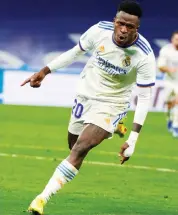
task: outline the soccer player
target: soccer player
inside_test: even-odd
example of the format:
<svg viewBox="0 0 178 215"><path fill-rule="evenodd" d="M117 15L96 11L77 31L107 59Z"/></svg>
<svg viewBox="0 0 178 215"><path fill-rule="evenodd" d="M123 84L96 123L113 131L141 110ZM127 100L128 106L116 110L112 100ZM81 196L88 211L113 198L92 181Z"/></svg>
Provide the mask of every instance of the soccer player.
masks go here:
<svg viewBox="0 0 178 215"><path fill-rule="evenodd" d="M168 114L168 118L167 125L169 131L172 132L173 137L178 137L178 31L175 31L172 35L171 39L171 43L168 44L163 47L160 51L158 59L158 68L159 68L161 72L165 73L165 95Z"/></svg>
<svg viewBox="0 0 178 215"><path fill-rule="evenodd" d="M134 151L137 140L148 111L152 92L152 88L155 84L156 68L154 53L148 42L138 31L140 24L140 19L142 12L140 5L133 1L125 1L120 4L113 22L102 21L94 25L85 32L81 37L79 43L75 47L59 56L38 72L23 82L22 86L29 82L31 87L39 87L43 79L49 74L60 68L65 67L72 63L81 55L93 49L93 54L88 61L81 74L80 79L68 129L68 140L71 150L69 156L62 161L57 167L43 191L30 203L29 211L35 214L42 214L44 206L49 200L51 196L57 193L64 185L72 180L78 173L83 161L90 150L98 145L105 139L109 137L113 134L115 125L126 115L130 100L132 88L136 82L138 89L138 100L135 112L132 130L127 140L122 146L119 154L121 158L121 164L128 160Z"/></svg>

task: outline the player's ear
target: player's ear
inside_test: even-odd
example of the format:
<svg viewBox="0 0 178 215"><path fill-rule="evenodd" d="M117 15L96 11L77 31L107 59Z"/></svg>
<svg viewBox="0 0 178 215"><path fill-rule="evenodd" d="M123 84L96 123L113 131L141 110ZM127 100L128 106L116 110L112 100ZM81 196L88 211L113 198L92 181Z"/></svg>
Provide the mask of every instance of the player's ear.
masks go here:
<svg viewBox="0 0 178 215"><path fill-rule="evenodd" d="M140 18L138 21L137 30L140 28Z"/></svg>
<svg viewBox="0 0 178 215"><path fill-rule="evenodd" d="M136 29L137 32L140 27L140 25L138 25Z"/></svg>

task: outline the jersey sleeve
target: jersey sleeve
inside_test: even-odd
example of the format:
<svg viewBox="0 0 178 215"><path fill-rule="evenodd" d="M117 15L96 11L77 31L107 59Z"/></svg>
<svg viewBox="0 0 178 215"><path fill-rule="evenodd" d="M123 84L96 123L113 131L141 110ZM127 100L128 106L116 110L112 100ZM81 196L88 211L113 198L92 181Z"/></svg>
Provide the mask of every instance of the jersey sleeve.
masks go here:
<svg viewBox="0 0 178 215"><path fill-rule="evenodd" d="M94 47L95 41L97 37L97 33L99 33L98 30L99 30L98 25L97 23L96 25L94 25L91 27L80 37L79 44L81 50L86 52L92 50Z"/></svg>
<svg viewBox="0 0 178 215"><path fill-rule="evenodd" d="M157 60L157 64L158 68L162 67L167 66L168 59L167 54L167 49L164 47L160 50L159 55Z"/></svg>
<svg viewBox="0 0 178 215"><path fill-rule="evenodd" d="M142 87L146 87L153 86L155 85L156 75L156 64L155 57L153 53L151 53L141 61L140 62L137 69L137 76L136 80L137 86Z"/></svg>

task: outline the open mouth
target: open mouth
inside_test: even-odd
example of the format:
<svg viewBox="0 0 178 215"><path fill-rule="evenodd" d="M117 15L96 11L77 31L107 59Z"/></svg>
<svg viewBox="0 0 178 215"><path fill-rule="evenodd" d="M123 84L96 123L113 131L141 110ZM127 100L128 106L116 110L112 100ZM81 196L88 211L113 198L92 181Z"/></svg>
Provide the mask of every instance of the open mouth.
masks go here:
<svg viewBox="0 0 178 215"><path fill-rule="evenodd" d="M119 36L119 40L122 41L123 41L127 38L123 36Z"/></svg>

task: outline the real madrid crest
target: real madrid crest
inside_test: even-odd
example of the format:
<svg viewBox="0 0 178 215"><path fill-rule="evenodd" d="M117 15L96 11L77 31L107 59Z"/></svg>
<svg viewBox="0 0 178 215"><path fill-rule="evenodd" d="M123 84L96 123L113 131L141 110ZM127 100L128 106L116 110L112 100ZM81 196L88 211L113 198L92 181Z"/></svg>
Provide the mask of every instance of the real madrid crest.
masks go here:
<svg viewBox="0 0 178 215"><path fill-rule="evenodd" d="M126 67L130 66L131 62L131 60L130 56L124 56L126 57L122 60L122 64L125 68Z"/></svg>

